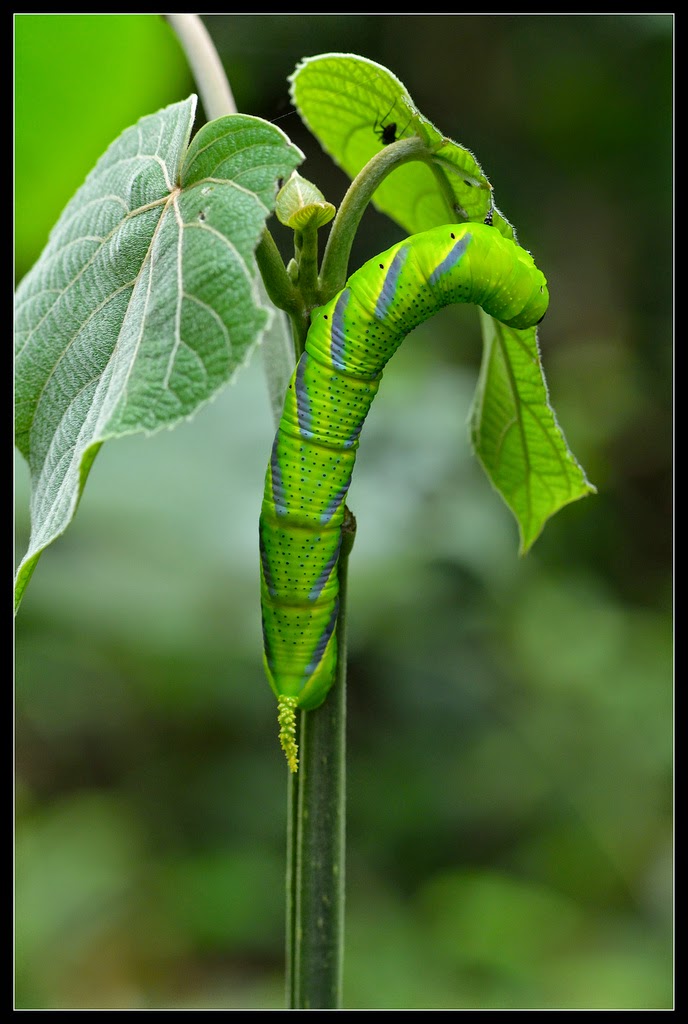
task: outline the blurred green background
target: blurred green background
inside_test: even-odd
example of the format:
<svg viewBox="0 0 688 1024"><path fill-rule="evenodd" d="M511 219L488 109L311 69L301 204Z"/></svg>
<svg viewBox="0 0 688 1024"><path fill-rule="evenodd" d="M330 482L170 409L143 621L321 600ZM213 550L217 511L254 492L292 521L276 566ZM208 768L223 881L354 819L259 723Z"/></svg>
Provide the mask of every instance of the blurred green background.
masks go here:
<svg viewBox="0 0 688 1024"><path fill-rule="evenodd" d="M290 112L287 78L300 58L330 51L358 53L384 64L403 81L424 115L477 156L494 186L496 201L549 278L552 305L539 335L551 398L567 440L600 493L561 511L525 559L517 558L517 528L469 451L466 421L481 355L476 310L450 308L416 331L394 358L365 429L350 502L360 527L351 561L346 1008L641 1009L672 1007L672 586L673 16L297 15L205 16L241 110L275 120L308 157L301 169L336 204L348 184ZM287 774L276 739L275 703L261 670L256 528L273 428L259 354L218 399L173 432L118 441L102 449L71 530L42 556L16 623L16 1007L24 1009L282 1008L283 1004L283 885ZM62 208L114 136L137 119L196 91L181 50L168 24L153 15L15 15L15 226L17 279L35 262ZM400 229L371 209L357 243L352 267L399 239ZM17 562L28 540L28 473L16 459ZM274 234L287 257L290 239L273 220Z"/></svg>

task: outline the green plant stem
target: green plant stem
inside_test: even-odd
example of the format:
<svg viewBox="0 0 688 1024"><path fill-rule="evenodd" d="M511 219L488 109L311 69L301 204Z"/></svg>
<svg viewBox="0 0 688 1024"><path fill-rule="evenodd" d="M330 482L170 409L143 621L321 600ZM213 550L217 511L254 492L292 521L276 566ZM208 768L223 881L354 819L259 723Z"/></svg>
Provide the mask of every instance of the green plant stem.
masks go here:
<svg viewBox="0 0 688 1024"><path fill-rule="evenodd" d="M255 252L256 259L267 295L276 307L287 313L292 325L294 345L297 359L304 348L309 325L309 313L300 292L289 277L274 239L266 227Z"/></svg>
<svg viewBox="0 0 688 1024"><path fill-rule="evenodd" d="M342 998L345 881L346 743L346 610L348 557L355 535L355 518L347 509L338 568L340 606L337 626L338 660L336 680L323 705L301 715L299 772L291 786L298 787L295 820L292 816L294 795L293 788L290 797L291 838L296 847L288 850L288 871L292 872L288 895L287 947L289 956L287 968L289 1009L339 1009Z"/></svg>
<svg viewBox="0 0 688 1024"><path fill-rule="evenodd" d="M209 120L236 113L237 109L223 66L213 42L200 17L195 14L169 14L164 16L175 32L183 48L194 77L206 115Z"/></svg>
<svg viewBox="0 0 688 1024"><path fill-rule="evenodd" d="M430 162L432 158L423 140L415 136L411 138L400 140L387 146L372 158L353 180L342 201L330 231L321 266L320 281L320 302L326 302L343 287L346 281L348 264L352 244L362 216L375 191L387 175L402 163L418 159Z"/></svg>
<svg viewBox="0 0 688 1024"><path fill-rule="evenodd" d="M304 303L299 291L295 286L287 272L283 261L273 237L269 230L265 228L256 250L256 259L268 296L277 307L283 310L289 315L302 314L304 307Z"/></svg>
<svg viewBox="0 0 688 1024"><path fill-rule="evenodd" d="M287 1008L294 1008L296 999L295 982L296 924L297 926L296 903L297 853L298 849L297 837L298 833L298 775L289 771L287 800L286 859L286 918L285 941L285 998ZM296 740L300 742L300 734Z"/></svg>
<svg viewBox="0 0 688 1024"><path fill-rule="evenodd" d="M295 232L295 255L298 265L298 284L305 304L309 309L318 304L319 300L318 261L318 227L312 220L304 229Z"/></svg>

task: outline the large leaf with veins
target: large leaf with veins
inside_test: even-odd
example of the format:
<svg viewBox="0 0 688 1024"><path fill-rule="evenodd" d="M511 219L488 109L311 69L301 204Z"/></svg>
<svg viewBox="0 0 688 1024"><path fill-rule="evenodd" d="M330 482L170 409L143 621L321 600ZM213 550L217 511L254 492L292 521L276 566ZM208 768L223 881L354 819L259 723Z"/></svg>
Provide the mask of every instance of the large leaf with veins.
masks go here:
<svg viewBox="0 0 688 1024"><path fill-rule="evenodd" d="M287 177L304 157L279 129L260 119L242 115L224 117L205 125L188 145L197 101L195 96L138 121L111 145L64 211L37 263L19 284L15 303L16 444L29 463L32 488L30 545L16 576L17 605L42 550L65 530L73 516L93 459L104 440L135 432L152 432L189 417L219 390L245 360L267 324L270 312L261 303L253 254L274 205L278 179Z"/></svg>

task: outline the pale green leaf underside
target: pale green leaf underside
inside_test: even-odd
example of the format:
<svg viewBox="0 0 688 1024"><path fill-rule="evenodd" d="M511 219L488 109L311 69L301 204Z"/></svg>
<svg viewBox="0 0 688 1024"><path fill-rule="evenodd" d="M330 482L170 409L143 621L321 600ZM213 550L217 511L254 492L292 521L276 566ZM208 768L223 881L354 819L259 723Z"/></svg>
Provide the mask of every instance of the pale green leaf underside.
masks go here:
<svg viewBox="0 0 688 1024"><path fill-rule="evenodd" d="M396 139L417 135L425 142L431 163L416 161L397 167L375 193L375 205L411 234L454 220L484 221L489 214L496 229L516 241L514 229L494 205L491 185L471 152L444 136L420 114L402 83L387 69L367 59L349 54L329 54L304 60L292 75L292 99L304 121L330 155L353 178L384 144L379 135L385 125L396 124ZM567 504L595 491L570 451L550 405L539 353L536 328L516 332L481 314L484 343L483 362L472 417L472 439L475 451L493 484L517 518L522 552L526 552L541 532L547 520Z"/></svg>
<svg viewBox="0 0 688 1024"><path fill-rule="evenodd" d="M395 124L395 139L419 136L433 157L431 164L414 162L397 167L376 191L374 202L377 208L394 219L409 233L416 233L442 224L464 220L483 221L493 207L492 187L472 153L446 137L418 111L405 87L389 70L370 60L350 54L328 54L303 60L290 78L292 99L302 119L337 164L353 178L384 145L380 136L384 128ZM505 235L512 236L511 228L496 211L494 220Z"/></svg>
<svg viewBox="0 0 688 1024"><path fill-rule="evenodd" d="M396 125L395 138L404 138L419 134L431 148L437 147L438 161L435 174L427 164L415 163L400 166L379 186L374 204L412 234L456 219L483 220L491 205L491 187L472 154L456 143L444 138L417 109L412 98L398 79L375 61L345 53L329 53L304 59L291 77L293 101L302 119L334 161L352 178L382 149L384 144L380 136L385 127ZM439 190L436 174L445 177L446 191Z"/></svg>
<svg viewBox="0 0 688 1024"><path fill-rule="evenodd" d="M16 444L29 463L32 487L30 544L16 576L17 604L42 550L66 529L73 516L93 459L104 440L135 432L152 432L189 417L224 385L247 357L270 317L260 300L253 254L274 204L277 179L287 177L303 157L278 128L258 119L237 114L206 124L188 145L197 102L195 96L143 119L124 132L109 148L62 214L41 257L17 288L15 307Z"/></svg>

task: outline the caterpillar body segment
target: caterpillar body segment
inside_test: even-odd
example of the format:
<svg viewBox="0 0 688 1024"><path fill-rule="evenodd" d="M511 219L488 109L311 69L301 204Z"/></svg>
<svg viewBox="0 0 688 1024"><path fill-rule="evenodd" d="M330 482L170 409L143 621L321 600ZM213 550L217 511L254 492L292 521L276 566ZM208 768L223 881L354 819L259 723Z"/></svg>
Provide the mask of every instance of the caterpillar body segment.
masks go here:
<svg viewBox="0 0 688 1024"><path fill-rule="evenodd" d="M345 507L363 424L378 389L382 371L406 335L448 303L475 303L496 319L515 329L531 328L544 317L549 299L545 279L528 253L487 224L468 223L439 227L408 238L362 266L338 295L314 311L305 349L292 376L266 474L260 525L261 596L265 667L268 680L280 703L281 717L320 706L335 679L338 604L338 561ZM293 771L297 762L292 717L286 734L282 727L281 738Z"/></svg>

